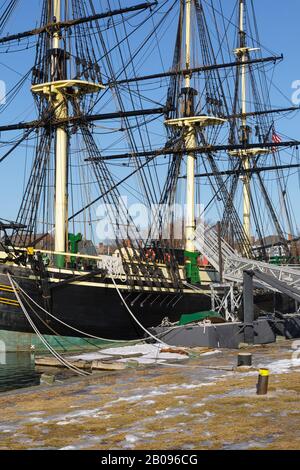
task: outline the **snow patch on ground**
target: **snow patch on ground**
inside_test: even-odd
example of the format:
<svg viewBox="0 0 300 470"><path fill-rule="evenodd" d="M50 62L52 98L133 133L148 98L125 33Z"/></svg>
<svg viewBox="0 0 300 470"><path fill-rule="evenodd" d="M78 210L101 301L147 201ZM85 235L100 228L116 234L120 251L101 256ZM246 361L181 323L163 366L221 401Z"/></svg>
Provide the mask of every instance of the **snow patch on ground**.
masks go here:
<svg viewBox="0 0 300 470"><path fill-rule="evenodd" d="M195 408L202 407L206 405L203 403L195 403L197 404L193 404L192 407Z"/></svg>
<svg viewBox="0 0 300 470"><path fill-rule="evenodd" d="M139 439L138 437L130 434L125 436L125 440L130 443L134 443L138 441Z"/></svg>
<svg viewBox="0 0 300 470"><path fill-rule="evenodd" d="M269 363L270 364L259 365L260 368L268 368L272 374L282 374L291 372L291 369L296 368L300 368L300 359L282 359L284 360L279 360Z"/></svg>
<svg viewBox="0 0 300 470"><path fill-rule="evenodd" d="M47 421L52 422L54 421L57 425L61 426L78 423L80 419L89 418L96 418L100 417L103 419L108 419L112 416L111 415L104 412L103 409L97 408L93 409L89 409L74 411L73 412L62 415L57 415L57 416L47 420Z"/></svg>
<svg viewBox="0 0 300 470"><path fill-rule="evenodd" d="M142 364L149 364L157 362L160 363L169 360L182 360L187 359L187 355L169 352L161 352L161 349L167 346L157 343L155 344L141 344L130 346L126 346L115 348L111 348L100 350L97 352L83 354L76 356L72 356L67 359L74 360L84 360L88 361L108 359L109 358L114 359L118 362L126 362L131 359ZM136 354L142 354L138 357L128 357ZM115 357L117 356L127 356L123 358Z"/></svg>
<svg viewBox="0 0 300 470"><path fill-rule="evenodd" d="M217 354L221 354L223 352L219 350L212 350L214 351L209 351L201 354L201 356L208 356Z"/></svg>
<svg viewBox="0 0 300 470"><path fill-rule="evenodd" d="M63 420L59 421L56 422L56 425L62 426L71 424L75 424L78 423L78 420L74 419L70 419L68 420L66 416Z"/></svg>
<svg viewBox="0 0 300 470"><path fill-rule="evenodd" d="M28 419L29 422L34 423L41 423L45 421L43 420L45 419L36 417L32 417Z"/></svg>
<svg viewBox="0 0 300 470"><path fill-rule="evenodd" d="M200 383L194 384L196 383L189 384L185 383L178 385L165 385L158 387L154 389L136 390L136 392L140 392L139 394L121 397L108 403L104 405L105 408L113 406L113 404L120 402L124 402L132 403L140 401L145 399L149 399L151 405L151 398L156 397L162 395L169 394L170 392L177 391L195 389L217 384L214 382Z"/></svg>
<svg viewBox="0 0 300 470"><path fill-rule="evenodd" d="M200 388L207 386L216 385L216 382L209 382L207 383L189 384L182 384L178 386L173 386L168 388L171 389L175 390L181 389L188 389L186 390Z"/></svg>
<svg viewBox="0 0 300 470"><path fill-rule="evenodd" d="M156 403L155 400L152 400L148 399L150 400L145 400L143 403L143 405L149 406L154 404Z"/></svg>

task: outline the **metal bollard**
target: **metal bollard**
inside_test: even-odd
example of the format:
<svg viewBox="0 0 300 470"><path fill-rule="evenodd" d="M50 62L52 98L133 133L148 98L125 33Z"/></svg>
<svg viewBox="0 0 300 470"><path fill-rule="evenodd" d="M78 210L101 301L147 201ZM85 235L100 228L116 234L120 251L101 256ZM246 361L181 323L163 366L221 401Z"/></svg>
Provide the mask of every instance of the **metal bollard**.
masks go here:
<svg viewBox="0 0 300 470"><path fill-rule="evenodd" d="M240 367L251 367L252 365L252 354L250 353L239 353L238 355L237 362L237 366Z"/></svg>
<svg viewBox="0 0 300 470"><path fill-rule="evenodd" d="M257 386L257 395L265 395L268 393L269 373L269 369L260 369L259 372L259 374Z"/></svg>
<svg viewBox="0 0 300 470"><path fill-rule="evenodd" d="M253 292L253 272L249 271L243 271L243 298L244 320L244 335L245 343L250 344L254 344L254 315Z"/></svg>

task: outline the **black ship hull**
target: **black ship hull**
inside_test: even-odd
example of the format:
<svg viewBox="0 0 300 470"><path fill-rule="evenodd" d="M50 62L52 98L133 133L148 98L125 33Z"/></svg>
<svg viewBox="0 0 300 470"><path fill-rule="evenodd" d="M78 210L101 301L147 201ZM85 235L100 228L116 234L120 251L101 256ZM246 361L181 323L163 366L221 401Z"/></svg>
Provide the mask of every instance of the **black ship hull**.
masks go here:
<svg viewBox="0 0 300 470"><path fill-rule="evenodd" d="M49 300L45 303L45 294L39 280L29 268L14 266L0 265L0 330L12 331L24 333L33 333L33 330L16 298L7 275L8 271L18 284L31 299L65 324L59 322L27 299L29 305L23 300L24 305L39 332L44 335L53 335L83 337L90 335L104 339L113 340L130 340L145 337L145 331L138 325L137 321L141 323L145 329L158 326L166 316L171 323L179 320L182 314L206 311L211 309L210 290L209 286L198 291L194 291L188 288L179 292L172 288L162 291L140 290L136 285L134 289L128 287L127 283L117 282L118 290L108 277L104 280L97 276L85 282L68 282L72 277L72 271L53 272L49 279ZM263 311L270 312L278 310L284 313L294 312L295 306L286 296L269 292L263 292L255 297L256 317ZM130 314L128 308L132 312L135 318ZM240 314L242 320L242 310Z"/></svg>
<svg viewBox="0 0 300 470"><path fill-rule="evenodd" d="M82 332L75 331L53 319L30 302L36 313L27 306L27 310L41 334L55 334L63 336L82 336L93 335L104 339L125 340L140 338L145 336L145 332L130 314L114 285L107 281L106 285L94 279L89 282L69 283L59 286L53 282L49 282L51 294L50 299L50 310L53 315L65 323ZM211 306L208 290L202 293L193 292L188 290L184 292L172 292L168 289L164 292L129 290L126 284L119 283L119 290L126 303L139 322L146 328L159 325L166 316L172 322L179 320L181 314L209 310ZM16 301L16 297L11 288L6 272L9 271L18 284L33 300L46 309L42 291L31 271L27 268L0 266L0 330L6 330L32 333L33 331L21 308ZM9 302L15 302L14 306Z"/></svg>

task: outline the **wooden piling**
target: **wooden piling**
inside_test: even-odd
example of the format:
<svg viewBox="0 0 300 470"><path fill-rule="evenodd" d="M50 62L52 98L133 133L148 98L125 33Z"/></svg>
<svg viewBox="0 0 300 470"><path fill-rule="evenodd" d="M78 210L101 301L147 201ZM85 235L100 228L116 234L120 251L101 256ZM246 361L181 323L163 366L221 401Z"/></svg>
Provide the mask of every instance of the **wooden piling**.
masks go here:
<svg viewBox="0 0 300 470"><path fill-rule="evenodd" d="M237 359L237 366L240 367L251 367L252 365L252 354L243 352L244 353L239 353Z"/></svg>

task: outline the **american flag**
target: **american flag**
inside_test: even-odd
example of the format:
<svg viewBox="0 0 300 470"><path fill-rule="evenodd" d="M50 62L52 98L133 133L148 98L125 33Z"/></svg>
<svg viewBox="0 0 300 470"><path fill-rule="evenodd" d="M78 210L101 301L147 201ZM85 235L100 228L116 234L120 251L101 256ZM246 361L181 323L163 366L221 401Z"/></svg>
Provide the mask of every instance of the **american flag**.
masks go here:
<svg viewBox="0 0 300 470"><path fill-rule="evenodd" d="M282 141L281 137L277 134L274 128L273 127L272 138L272 142L275 143L281 143ZM272 152L276 152L277 151L277 147L272 147Z"/></svg>
<svg viewBox="0 0 300 470"><path fill-rule="evenodd" d="M272 138L272 142L275 143L281 143L282 141L281 137L275 132L275 129L273 129Z"/></svg>

